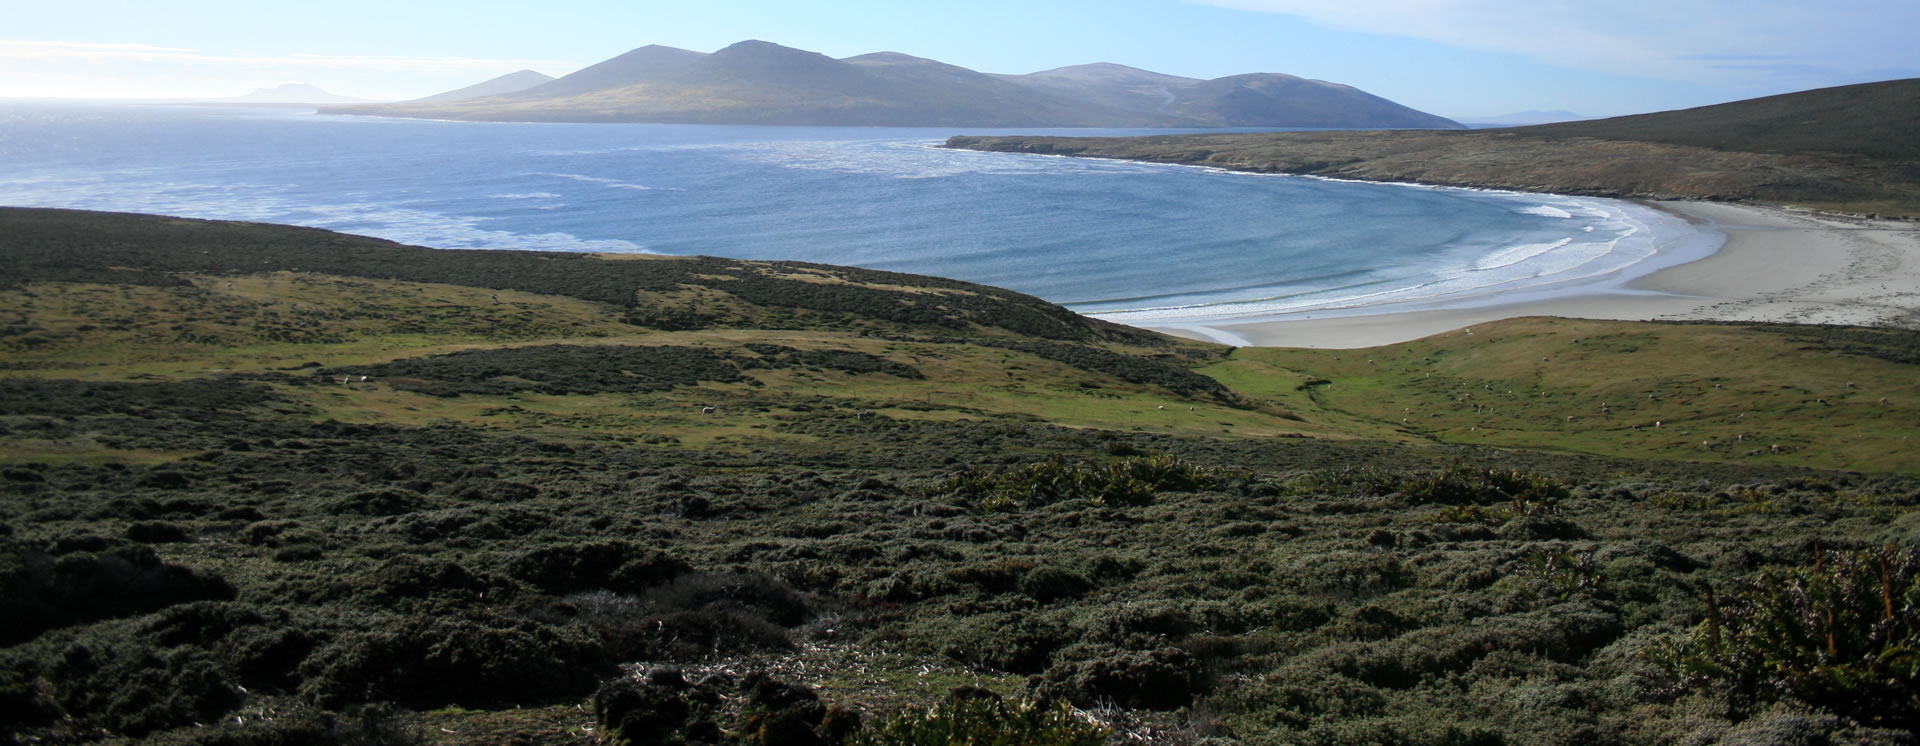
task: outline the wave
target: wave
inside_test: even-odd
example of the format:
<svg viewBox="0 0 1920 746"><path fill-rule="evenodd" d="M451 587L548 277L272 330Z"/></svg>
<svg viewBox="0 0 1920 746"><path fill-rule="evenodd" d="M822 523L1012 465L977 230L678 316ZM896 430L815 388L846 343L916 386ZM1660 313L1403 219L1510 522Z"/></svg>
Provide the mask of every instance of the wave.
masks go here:
<svg viewBox="0 0 1920 746"><path fill-rule="evenodd" d="M1496 251L1483 257L1475 263L1475 269L1482 271L1494 270L1520 263L1566 246L1573 242L1573 238L1565 238L1556 242L1547 244L1525 244Z"/></svg>
<svg viewBox="0 0 1920 746"><path fill-rule="evenodd" d="M1572 238L1498 248L1479 255L1467 266L1440 261L1402 268L1399 274L1378 276L1374 281L1334 287L1272 289L1255 297L1196 294L1185 296L1188 302L1126 309L1111 301L1069 305L1089 315L1113 322L1161 326L1258 319L1280 319L1310 315L1360 315L1405 310L1492 305L1541 294L1605 292L1621 288L1628 279L1707 255L1719 245L1685 222L1622 203L1582 198L1570 213L1607 219L1586 227L1606 236L1605 240L1577 241Z"/></svg>
<svg viewBox="0 0 1920 746"><path fill-rule="evenodd" d="M552 177L587 183L599 184L610 188L640 191L683 191L676 188L666 188L649 186L627 182L617 179L570 173L557 173L543 172L530 175Z"/></svg>

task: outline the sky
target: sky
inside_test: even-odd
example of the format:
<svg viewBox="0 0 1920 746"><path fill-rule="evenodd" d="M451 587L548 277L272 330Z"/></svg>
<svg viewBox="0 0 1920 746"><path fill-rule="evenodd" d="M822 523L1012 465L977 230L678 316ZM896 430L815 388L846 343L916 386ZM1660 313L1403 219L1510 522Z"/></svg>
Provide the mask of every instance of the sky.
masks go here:
<svg viewBox="0 0 1920 746"><path fill-rule="evenodd" d="M1350 85L1423 111L1460 119L1536 110L1607 116L1682 108L1842 84L1920 77L1920 3L1913 0L1275 0L976 0L935 4L909 0L551 0L538 4L519 0L186 0L11 3L0 31L0 98L219 98L288 83L310 84L339 95L396 101L444 92L524 68L559 76L649 43L709 52L752 38L840 57L880 51L901 52L991 73L1024 73L1090 62L1109 62L1198 79L1259 71L1284 73Z"/></svg>

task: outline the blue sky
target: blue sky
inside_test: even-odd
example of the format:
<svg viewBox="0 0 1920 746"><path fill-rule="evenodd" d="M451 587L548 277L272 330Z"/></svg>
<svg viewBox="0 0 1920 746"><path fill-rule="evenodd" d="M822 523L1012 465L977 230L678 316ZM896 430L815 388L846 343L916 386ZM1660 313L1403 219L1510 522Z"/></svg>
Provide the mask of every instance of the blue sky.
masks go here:
<svg viewBox="0 0 1920 746"><path fill-rule="evenodd" d="M767 0L679 2L440 0L191 0L185 3L109 0L89 3L16 3L0 31L0 97L225 97L284 83L309 83L338 94L379 99L413 98L459 87L527 67L557 76L649 43L709 52L743 39L760 39L840 57L893 50L994 73L1022 73L1087 62L1111 62L1203 79L1246 72L1278 72L1348 84L1422 110L1453 117L1553 109L1604 116L1680 108L1833 85L1920 76L1920 2L1905 0L1603 0L984 0L938 4L885 0Z"/></svg>

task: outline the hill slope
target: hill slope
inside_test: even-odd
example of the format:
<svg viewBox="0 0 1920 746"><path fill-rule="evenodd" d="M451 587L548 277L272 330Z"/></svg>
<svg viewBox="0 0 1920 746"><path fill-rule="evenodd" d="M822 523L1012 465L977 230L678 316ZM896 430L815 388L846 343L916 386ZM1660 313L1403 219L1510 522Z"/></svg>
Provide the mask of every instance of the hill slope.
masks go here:
<svg viewBox="0 0 1920 746"><path fill-rule="evenodd" d="M961 707L992 728L1087 743L1209 736L1250 742L1561 743L1570 732L1601 743L1744 742L1787 731L1817 740L1899 743L1920 723L1898 654L1920 644L1920 481L1905 477L1814 471L1793 464L1855 463L1916 433L1915 337L1851 330L1519 320L1390 348L1348 351L1227 350L1089 322L1024 296L933 278L779 262L442 251L301 228L70 211L0 209L0 580L0 730L14 741L578 743L584 736L640 743L816 743L882 742ZM1736 426L1780 440L1781 452L1725 447ZM1650 431L1625 427L1671 410L1682 418ZM1067 704L1020 713L1032 699Z"/></svg>
<svg viewBox="0 0 1920 746"><path fill-rule="evenodd" d="M1213 166L1238 170L1606 196L1670 199L1754 200L1842 210L1920 216L1920 81L1894 81L1799 93L1696 109L1602 120L1473 131L1263 133L1108 138L956 137L947 146L974 149L1118 158Z"/></svg>
<svg viewBox="0 0 1920 746"><path fill-rule="evenodd" d="M1458 127L1453 122L1409 109L1348 87L1278 75L1248 75L1203 82L1139 71L1117 77L1068 68L1025 76L989 75L927 59L887 51L838 60L761 41L745 41L708 55L660 46L643 47L550 83L503 96L463 100L329 108L325 112L505 121L607 121L805 125L1003 127Z"/></svg>
<svg viewBox="0 0 1920 746"><path fill-rule="evenodd" d="M455 101L513 93L554 81L553 77L531 70L520 70L469 86L417 99L417 102L436 102Z"/></svg>
<svg viewBox="0 0 1920 746"><path fill-rule="evenodd" d="M1530 137L1607 139L1711 148L1715 150L1793 155L1853 156L1874 159L1920 162L1920 78L1827 88L1682 110L1595 120L1538 125L1514 129L1513 133Z"/></svg>

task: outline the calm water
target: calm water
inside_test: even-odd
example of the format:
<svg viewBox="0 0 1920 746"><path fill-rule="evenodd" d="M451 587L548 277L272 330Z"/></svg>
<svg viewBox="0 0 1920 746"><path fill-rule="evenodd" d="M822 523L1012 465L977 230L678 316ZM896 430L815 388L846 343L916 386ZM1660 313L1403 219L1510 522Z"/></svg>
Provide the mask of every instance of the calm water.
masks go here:
<svg viewBox="0 0 1920 746"><path fill-rule="evenodd" d="M932 146L961 130L469 123L320 116L297 110L0 103L0 204L114 210L307 225L437 247L657 253L800 260L947 276L1011 288L1116 320L1141 323L1424 305L1460 305L1612 282L1674 260L1679 247L1701 244L1684 223L1617 201L1352 183L1118 162L939 150Z"/></svg>

